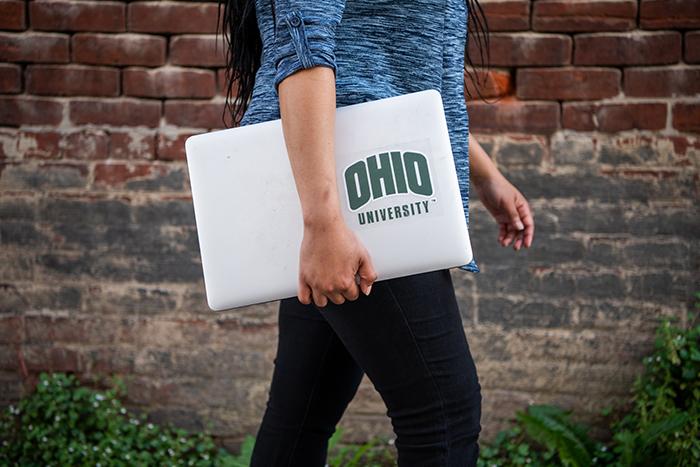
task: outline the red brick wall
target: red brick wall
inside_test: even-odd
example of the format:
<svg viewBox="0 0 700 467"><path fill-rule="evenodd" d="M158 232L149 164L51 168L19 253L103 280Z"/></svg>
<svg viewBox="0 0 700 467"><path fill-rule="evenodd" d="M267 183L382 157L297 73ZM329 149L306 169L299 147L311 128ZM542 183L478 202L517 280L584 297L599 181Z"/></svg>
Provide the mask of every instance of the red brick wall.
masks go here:
<svg viewBox="0 0 700 467"><path fill-rule="evenodd" d="M129 376L130 407L148 410L154 419L198 430L209 425L226 445L235 446L245 433L254 433L264 409L276 342L276 303L216 315L206 308L183 146L186 136L224 126L223 42L216 35L216 2L26 1L0 0L0 405L9 404L31 388L40 370L71 371L84 377L114 373ZM497 247L497 227L473 192L472 227L474 250L484 273L452 272L484 392L484 436L489 437L528 402L549 402L573 408L582 419L605 427L597 412L602 406L624 404L633 377L641 370L641 357L651 349L655 319L663 314L685 318L699 269L698 164L700 160L700 9L697 1L482 1L491 27L491 78L482 90L489 102L469 101L470 127L502 171L529 199L537 221L533 249L517 252ZM356 440L377 432L392 432L381 400L366 379L342 423Z"/></svg>

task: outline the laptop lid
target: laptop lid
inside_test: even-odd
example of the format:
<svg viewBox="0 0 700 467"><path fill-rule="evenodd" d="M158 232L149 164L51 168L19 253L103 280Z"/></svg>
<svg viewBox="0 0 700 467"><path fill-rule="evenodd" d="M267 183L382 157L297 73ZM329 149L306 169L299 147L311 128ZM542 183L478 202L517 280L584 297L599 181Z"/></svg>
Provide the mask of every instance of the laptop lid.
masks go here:
<svg viewBox="0 0 700 467"><path fill-rule="evenodd" d="M471 262L472 253L441 96L437 90L430 89L398 96L336 108L335 154L341 211L346 222L369 251L379 280L459 266ZM200 134L187 138L185 147L207 299L210 309L218 311L297 296L299 254L303 233L302 211L284 139L281 119Z"/></svg>

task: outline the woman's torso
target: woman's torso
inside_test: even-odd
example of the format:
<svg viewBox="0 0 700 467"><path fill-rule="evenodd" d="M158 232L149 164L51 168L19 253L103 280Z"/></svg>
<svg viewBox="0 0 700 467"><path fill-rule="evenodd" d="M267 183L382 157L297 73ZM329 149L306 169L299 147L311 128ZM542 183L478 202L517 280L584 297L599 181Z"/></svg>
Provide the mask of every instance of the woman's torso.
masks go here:
<svg viewBox="0 0 700 467"><path fill-rule="evenodd" d="M464 94L464 63L467 32L467 9L465 0L346 0L341 22L336 29L335 39L336 75L336 103L338 107L429 89L441 91L460 188L465 216L469 223L469 182L468 137L469 125ZM257 73L251 101L240 123L246 125L280 118L278 99L273 86L275 72L273 60L274 30L272 11L272 0L256 0L256 12L263 48L260 67ZM477 263L473 261L459 268L473 272L480 272Z"/></svg>

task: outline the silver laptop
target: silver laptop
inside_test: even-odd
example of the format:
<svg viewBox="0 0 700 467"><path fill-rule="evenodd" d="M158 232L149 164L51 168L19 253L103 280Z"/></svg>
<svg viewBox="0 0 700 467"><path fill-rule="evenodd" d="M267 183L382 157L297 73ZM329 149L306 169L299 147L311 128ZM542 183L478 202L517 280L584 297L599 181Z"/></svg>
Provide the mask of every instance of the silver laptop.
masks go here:
<svg viewBox="0 0 700 467"><path fill-rule="evenodd" d="M335 155L341 210L346 222L369 251L378 277L377 281L468 264L472 259L471 244L462 204L441 95L437 90L429 89L423 91L336 108ZM185 146L207 301L212 310L218 311L297 296L299 253L303 234L302 211L283 135L281 119L200 134L187 138Z"/></svg>

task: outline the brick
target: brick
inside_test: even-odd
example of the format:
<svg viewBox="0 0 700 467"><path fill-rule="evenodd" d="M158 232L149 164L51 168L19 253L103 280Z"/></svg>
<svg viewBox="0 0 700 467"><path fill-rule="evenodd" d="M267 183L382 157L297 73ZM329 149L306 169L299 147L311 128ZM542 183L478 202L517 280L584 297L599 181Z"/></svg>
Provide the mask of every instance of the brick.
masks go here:
<svg viewBox="0 0 700 467"><path fill-rule="evenodd" d="M22 129L17 134L18 138L17 149L21 157L28 159L34 158L43 159L98 159L108 157L109 143L107 135L103 130L87 128L75 130L46 130Z"/></svg>
<svg viewBox="0 0 700 467"><path fill-rule="evenodd" d="M50 347L42 345L23 346L24 358L27 370L35 372L45 371L50 372L80 372L81 364L77 351L63 347Z"/></svg>
<svg viewBox="0 0 700 467"><path fill-rule="evenodd" d="M10 94L22 92L21 69L19 66L11 64L0 64L0 93L5 94Z"/></svg>
<svg viewBox="0 0 700 467"><path fill-rule="evenodd" d="M185 127L196 128L218 129L226 127L230 127L233 125L232 118L229 112L226 112L224 106L220 103L212 101L203 102L199 101L177 100L167 100L164 105L164 114L165 120L168 124Z"/></svg>
<svg viewBox="0 0 700 467"><path fill-rule="evenodd" d="M82 293L80 288L66 285L24 284L14 289L15 295L22 306L23 310L31 309L32 310L77 310L80 308ZM2 303L0 300L0 309L2 309Z"/></svg>
<svg viewBox="0 0 700 467"><path fill-rule="evenodd" d="M166 256L158 254L143 254L133 265L129 266L130 271L135 281L147 283L147 284L169 282L184 284L202 280L202 267L199 255L199 250L192 250L191 257L181 254L178 256Z"/></svg>
<svg viewBox="0 0 700 467"><path fill-rule="evenodd" d="M161 106L160 101L143 100L132 98L115 98L98 100L90 99L70 100L69 105L69 119L76 124L96 124L120 126L135 126L158 127L160 122Z"/></svg>
<svg viewBox="0 0 700 467"><path fill-rule="evenodd" d="M526 164L531 165L540 165L544 159L547 149L548 144L545 138L541 137L523 136L525 137L510 136L503 139L496 152L492 154L499 164L512 165Z"/></svg>
<svg viewBox="0 0 700 467"><path fill-rule="evenodd" d="M185 173L186 168L179 164L158 164L146 163L142 164L122 163L97 163L94 169L94 185L95 189L105 188L109 189L122 188L127 190L148 191L177 191L184 190L186 178Z"/></svg>
<svg viewBox="0 0 700 467"><path fill-rule="evenodd" d="M103 159L110 156L110 142L108 134L104 130L98 129L88 128L69 132L63 136L61 148L63 157L70 159L90 160Z"/></svg>
<svg viewBox="0 0 700 467"><path fill-rule="evenodd" d="M15 287L11 286L9 282L26 281L34 281L34 258L21 251L0 249L0 261L3 266L0 270L0 279L6 282L6 285L0 285L0 310L4 313L13 313L23 311L26 304L17 294L13 294Z"/></svg>
<svg viewBox="0 0 700 467"><path fill-rule="evenodd" d="M538 0L533 6L532 30L539 31L570 32L621 31L636 29L637 2L632 0L602 1L584 1Z"/></svg>
<svg viewBox="0 0 700 467"><path fill-rule="evenodd" d="M135 321L127 318L113 318L102 315L96 316L75 314L66 316L29 315L25 317L26 343L31 344L81 344L85 345L94 344L118 344L135 343L131 336L133 328L138 325Z"/></svg>
<svg viewBox="0 0 700 467"><path fill-rule="evenodd" d="M558 132L551 138L551 159L555 164L566 165L574 165L585 164L593 162L595 157L594 150L594 141L588 135L584 135L572 133Z"/></svg>
<svg viewBox="0 0 700 467"><path fill-rule="evenodd" d="M469 66L468 73L465 71L465 82L464 93L467 100L495 97L503 96L513 94L514 86L512 75L508 70L493 70L488 73L481 70L473 70Z"/></svg>
<svg viewBox="0 0 700 467"><path fill-rule="evenodd" d="M16 97L8 96L0 96L0 125L16 126L25 125L58 125L62 120L65 103L61 101L48 98L41 98L23 95L17 95Z"/></svg>
<svg viewBox="0 0 700 467"><path fill-rule="evenodd" d="M176 161L182 161L186 160L185 147L185 142L188 137L198 134L193 132L181 133L159 132L158 137L157 157L159 160Z"/></svg>
<svg viewBox="0 0 700 467"><path fill-rule="evenodd" d="M133 213L135 222L139 224L162 225L172 225L195 226L195 218L191 199L184 200L167 200L153 201L134 207Z"/></svg>
<svg viewBox="0 0 700 467"><path fill-rule="evenodd" d="M40 222L59 223L84 224L93 226L100 225L124 224L131 222L131 210L129 202L115 199L65 198L54 196L50 198L42 198L39 202L37 213Z"/></svg>
<svg viewBox="0 0 700 467"><path fill-rule="evenodd" d="M653 207L636 205L608 204L598 202L595 209L581 204L573 204L565 206L554 206L549 202L551 217L545 216L539 216L539 229L559 234L570 234L583 231L588 233L615 234L622 232L633 232L640 237L647 237L661 235L674 236L686 240L700 236L700 228L696 222L697 216L700 212L697 208L685 206L673 206ZM634 206L634 216L629 216L630 206ZM552 223L549 219L556 219Z"/></svg>
<svg viewBox="0 0 700 467"><path fill-rule="evenodd" d="M685 33L685 48L684 46L685 53L684 60L688 63L700 63L700 31L690 31Z"/></svg>
<svg viewBox="0 0 700 467"><path fill-rule="evenodd" d="M111 225L97 226L84 223L75 224L67 223L56 223L47 229L55 238L53 245L58 249L79 251L83 249L90 249L97 250L106 255L134 256L138 257L144 254L159 254L165 256L174 256L179 255L181 251L198 251L196 230L191 227L165 228L161 225L154 225L150 223L145 225Z"/></svg>
<svg viewBox="0 0 700 467"><path fill-rule="evenodd" d="M496 324L505 330L533 327L540 328L552 327L554 328L567 326L571 321L570 312L565 308L559 307L553 304L536 300L514 300L498 297L479 297L479 322Z"/></svg>
<svg viewBox="0 0 700 467"><path fill-rule="evenodd" d="M492 1L488 1L482 2L482 7L488 23L490 31L523 31L529 29L530 7L530 1L524 0ZM472 11L469 15L475 15L476 11Z"/></svg>
<svg viewBox="0 0 700 467"><path fill-rule="evenodd" d="M580 131L595 131L616 132L634 129L649 130L659 130L666 127L667 103L626 103L571 103L565 102L562 106L562 119L563 127Z"/></svg>
<svg viewBox="0 0 700 467"><path fill-rule="evenodd" d="M678 102L673 104L672 111L672 125L676 130L695 133L700 133L700 102Z"/></svg>
<svg viewBox="0 0 700 467"><path fill-rule="evenodd" d="M666 29L689 28L696 28L700 27L700 9L696 0L641 0L639 20L641 28L648 29Z"/></svg>
<svg viewBox="0 0 700 467"><path fill-rule="evenodd" d="M683 277L689 272L682 271L660 270L654 270L648 272L644 271L637 273L630 274L626 279L627 285L626 290L629 290L642 300L647 300L651 302L666 303L675 299L681 304L692 295L695 289L692 278L687 278Z"/></svg>
<svg viewBox="0 0 700 467"><path fill-rule="evenodd" d="M88 169L85 165L65 162L35 164L11 163L0 164L0 190L39 190L58 189L85 188L87 184Z"/></svg>
<svg viewBox="0 0 700 467"><path fill-rule="evenodd" d="M21 156L18 151L17 145L18 133L16 128L0 128L0 161L8 159L19 159Z"/></svg>
<svg viewBox="0 0 700 467"><path fill-rule="evenodd" d="M14 245L20 247L35 247L45 245L51 240L34 224L29 222L3 221L0 225L0 237L4 245Z"/></svg>
<svg viewBox="0 0 700 467"><path fill-rule="evenodd" d="M643 68L625 68L624 73L624 91L627 96L634 97L664 97L691 96L700 93L700 67L666 67Z"/></svg>
<svg viewBox="0 0 700 467"><path fill-rule="evenodd" d="M0 29L5 30L22 30L26 29L25 6L25 1L16 1L4 0L0 2Z"/></svg>
<svg viewBox="0 0 700 467"><path fill-rule="evenodd" d="M40 95L75 96L116 96L120 94L119 83L119 70L105 67L94 67L74 65L65 66L55 65L27 65L26 80L27 92Z"/></svg>
<svg viewBox="0 0 700 467"><path fill-rule="evenodd" d="M90 294L86 296L85 305L85 310L99 310L101 315L112 314L119 316L131 315L136 316L154 315L170 312L176 308L179 294L176 290L158 286L146 287L142 285L134 286L112 286L107 284L91 287ZM133 336L129 330L129 339ZM131 326L139 326L137 322Z"/></svg>
<svg viewBox="0 0 700 467"><path fill-rule="evenodd" d="M38 280L44 282L72 280L82 281L91 280L107 280L114 282L132 281L134 277L134 270L141 267L137 258L122 258L114 256L105 256L98 253L84 251L78 252L68 251L37 254L35 261L35 274Z"/></svg>
<svg viewBox="0 0 700 467"><path fill-rule="evenodd" d="M197 98L212 98L216 93L215 73L208 70L196 70L180 67L167 67L155 69L129 68L122 71L124 95L143 97Z"/></svg>
<svg viewBox="0 0 700 467"><path fill-rule="evenodd" d="M56 63L65 63L69 62L69 36L64 34L52 33L38 33L34 32L20 33L8 33L0 32L0 61L13 62L33 62Z"/></svg>
<svg viewBox="0 0 700 467"><path fill-rule="evenodd" d="M134 361L137 350L132 347L123 347L104 346L97 348L82 348L79 355L83 365L83 371L89 374L99 375L110 374L132 374L134 371Z"/></svg>
<svg viewBox="0 0 700 467"><path fill-rule="evenodd" d="M208 35L184 35L174 36L170 38L169 51L169 62L174 65L207 67L226 66L225 49L217 42L222 39L214 34Z"/></svg>
<svg viewBox="0 0 700 467"><path fill-rule="evenodd" d="M208 3L178 3L151 1L145 2L130 3L128 11L128 27L130 31L153 33L217 33L217 14L218 8L217 4ZM223 27L219 23L219 30ZM223 21L223 14L220 19Z"/></svg>
<svg viewBox="0 0 700 467"><path fill-rule="evenodd" d="M18 151L23 159L60 159L62 155L61 148L62 135L59 131L33 130L20 130L17 135L18 137Z"/></svg>
<svg viewBox="0 0 700 467"><path fill-rule="evenodd" d="M571 63L572 41L569 36L563 35L526 33L492 33L490 37L490 52L491 58L490 62L492 66L530 66L563 65ZM479 57L479 52L475 40L470 40L468 45L470 57Z"/></svg>
<svg viewBox="0 0 700 467"><path fill-rule="evenodd" d="M166 60L166 38L151 35L130 33L116 34L90 33L77 33L72 36L72 61L79 63L102 65L125 65L158 66L164 65Z"/></svg>
<svg viewBox="0 0 700 467"><path fill-rule="evenodd" d="M156 134L154 131L142 132L112 130L109 135L109 157L113 159L125 159L134 160L138 159L145 160L150 160L155 159L156 149Z"/></svg>
<svg viewBox="0 0 700 467"><path fill-rule="evenodd" d="M3 221L16 220L34 220L36 216L35 209L35 205L32 200L18 197L4 196L0 199L0 217Z"/></svg>
<svg viewBox="0 0 700 467"><path fill-rule="evenodd" d="M581 65L659 65L679 62L681 55L681 34L672 30L667 32L638 32L623 34L607 33L579 34L575 36L574 64Z"/></svg>
<svg viewBox="0 0 700 467"><path fill-rule="evenodd" d="M517 97L521 99L548 99L571 100L590 100L601 99L615 96L620 93L620 83L621 73L618 69L584 67L586 68L521 68L517 70L516 80L517 84Z"/></svg>
<svg viewBox="0 0 700 467"><path fill-rule="evenodd" d="M503 100L496 105L477 102L470 103L468 110L472 129L478 132L499 132L552 133L559 128L560 113L558 102L525 102L514 100Z"/></svg>
<svg viewBox="0 0 700 467"><path fill-rule="evenodd" d="M24 332L23 327L23 318L19 316L5 316L0 318L0 344L18 344L22 342Z"/></svg>
<svg viewBox="0 0 700 467"><path fill-rule="evenodd" d="M654 167L634 168L617 167L580 170L576 172L528 167L518 167L511 170L507 166L502 168L505 176L532 199L543 198L564 198L583 201L592 200L599 202L618 202L623 198L629 203L633 202L666 201L696 196L695 192L696 188L695 174L681 168L658 169Z"/></svg>
<svg viewBox="0 0 700 467"><path fill-rule="evenodd" d="M664 137L639 134L614 136L607 138L601 138L596 144L598 148L598 161L604 164L642 166L651 166L682 167L692 165L691 159L700 153L700 141L689 137L673 136Z"/></svg>
<svg viewBox="0 0 700 467"><path fill-rule="evenodd" d="M639 304L635 306L614 303L604 302L596 303L582 303L579 309L579 326L586 329L615 331L623 329L635 332L642 332L648 335L653 335L661 317L676 316L668 310L661 310L656 304Z"/></svg>
<svg viewBox="0 0 700 467"><path fill-rule="evenodd" d="M125 30L125 7L123 3L114 1L83 1L79 2L69 1L31 1L29 5L29 16L32 29L39 30L64 31L86 31L119 32Z"/></svg>

